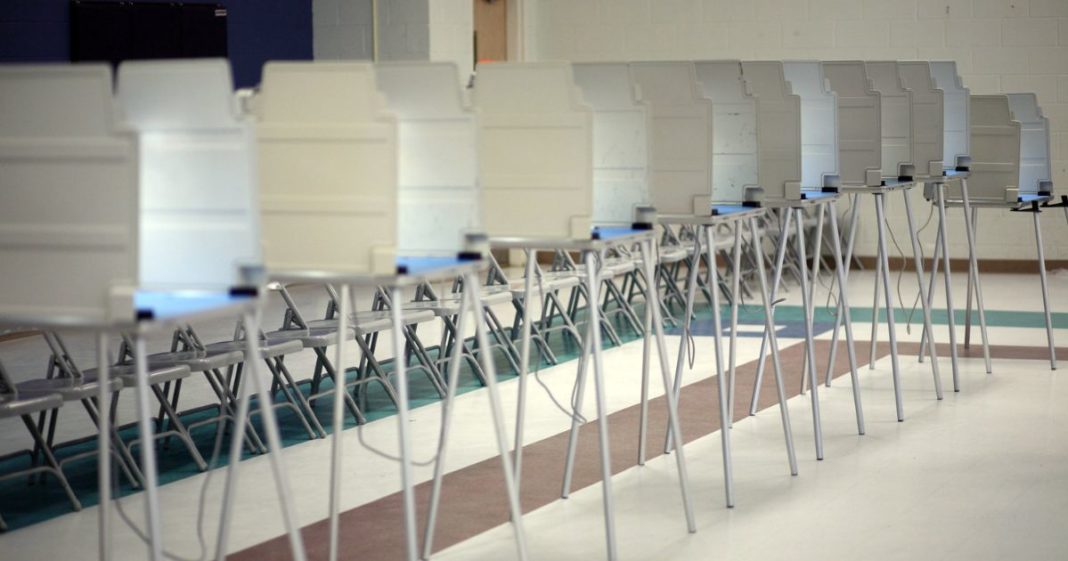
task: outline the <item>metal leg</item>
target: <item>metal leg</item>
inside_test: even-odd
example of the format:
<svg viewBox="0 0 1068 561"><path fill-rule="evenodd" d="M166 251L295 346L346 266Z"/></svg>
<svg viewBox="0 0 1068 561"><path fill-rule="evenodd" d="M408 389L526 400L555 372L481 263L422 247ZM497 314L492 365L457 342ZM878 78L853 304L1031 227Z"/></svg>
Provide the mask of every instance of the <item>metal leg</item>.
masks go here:
<svg viewBox="0 0 1068 561"><path fill-rule="evenodd" d="M527 560L526 540L522 522L522 512L519 500L518 487L508 451L508 437L503 420L503 411L497 386L496 371L492 356L487 352L480 356L486 377L491 409L501 460L513 529L519 561ZM483 312L484 308L481 298L478 278L475 273L470 272L465 275L464 288L471 291L471 313L475 315L476 336L481 348L488 348L488 330ZM412 501L409 505L413 508L407 519L411 521L410 545L414 547L414 497L409 476L406 499ZM395 312L395 318L399 318L399 312ZM407 460L404 465L408 466Z"/></svg>
<svg viewBox="0 0 1068 561"><path fill-rule="evenodd" d="M857 226L858 207L857 202L858 194L852 194L851 199L850 224L844 261L844 274L839 284L839 292L847 291L847 286L843 286L842 282L847 281L852 264ZM843 316L841 300L839 300L835 321L835 327L832 333L832 337L828 365L825 375L825 386L830 387L833 374L833 368L836 361L839 331L843 323ZM831 209L831 213L836 216L834 209ZM836 243L840 244L840 237Z"/></svg>
<svg viewBox="0 0 1068 561"><path fill-rule="evenodd" d="M936 286L937 273L939 269L939 261L941 241L941 224L936 229L936 239L931 259L931 267L928 284L927 299L927 304L929 309L933 309L934 297ZM929 335L925 327L921 333L920 348L918 354L918 362L923 363L926 355L926 339ZM939 188L937 184L935 189Z"/></svg>
<svg viewBox="0 0 1068 561"><path fill-rule="evenodd" d="M856 365L855 346L853 337L847 291L842 289L839 295L840 311L845 327L847 348L856 419L857 420L858 434L865 435L865 425L860 392L860 385ZM836 214L833 209L829 209L831 230L833 239L831 244L833 253L837 279L840 286L846 286L846 272L841 249L839 231ZM833 365L831 365L828 372L833 371Z"/></svg>
<svg viewBox="0 0 1068 561"><path fill-rule="evenodd" d="M306 561L306 554L293 503L292 495L282 457L281 439L268 387L257 368L262 359L254 333L259 333L259 316L262 311L258 309L254 314L246 314L244 319L247 347L248 380L239 389L238 405L234 420L227 477L224 489L219 534L217 540L216 561L224 561L227 557L227 546L237 483L238 468L248 419L252 391L256 392L260 404L262 419L267 438L268 455L280 500L284 524L289 538L291 557L295 561Z"/></svg>
<svg viewBox="0 0 1068 561"><path fill-rule="evenodd" d="M735 387L737 356L737 344L738 312L741 295L740 288L741 264L741 228L740 223L735 223L732 265L732 296L731 307L729 349L728 358L727 399L729 427L733 424L735 396Z"/></svg>
<svg viewBox="0 0 1068 561"><path fill-rule="evenodd" d="M875 370L875 365L877 358L877 350L878 342L877 338L879 322L878 323L879 301L879 296L880 286L882 282L883 260L882 245L878 245L875 267L875 274L873 302L871 321L870 351L869 356L869 370Z"/></svg>
<svg viewBox="0 0 1068 561"><path fill-rule="evenodd" d="M964 341L963 345L966 350L971 348L972 307L973 285L973 278L970 271L967 279L966 290L965 322L964 329ZM973 208L970 213L965 212L965 219L970 221L973 232L977 225L977 209Z"/></svg>
<svg viewBox="0 0 1068 561"><path fill-rule="evenodd" d="M520 487L522 480L522 469L524 428L527 394L527 378L529 373L532 317L531 319L533 295L532 284L535 271L537 251L527 250L524 284L524 299L522 307L521 346L521 358L518 373L518 399L515 430L514 463L516 485ZM490 376L487 371L486 376L488 385ZM456 336L462 339L464 333L460 333Z"/></svg>
<svg viewBox="0 0 1068 561"><path fill-rule="evenodd" d="M827 205L821 203L817 208L817 226L812 240L813 244L812 254L811 293L811 297L815 302L815 293L819 282L820 266L822 258L822 243L825 219L825 210ZM801 394L804 394L808 376L801 376ZM805 265L807 268L807 261Z"/></svg>
<svg viewBox="0 0 1068 561"><path fill-rule="evenodd" d="M111 561L111 541L110 520L111 498L111 466L110 462L111 444L111 419L110 415L112 395L109 388L110 362L108 355L108 333L100 332L97 338L97 373L99 389L97 399L100 412L99 419L98 453L99 535L98 549L100 561Z"/></svg>
<svg viewBox="0 0 1068 561"><path fill-rule="evenodd" d="M648 290L645 305L642 344L642 369L640 389L638 451L638 465L645 465L647 441L649 377L651 354L651 343L653 336L653 309L655 300L655 289ZM654 296L648 296L652 292Z"/></svg>
<svg viewBox="0 0 1068 561"><path fill-rule="evenodd" d="M773 314L776 303L783 270L788 239L788 232L793 214L790 209L783 209L782 213L784 216L782 226L780 230L779 244L777 248L774 276L771 286L770 303ZM761 342L754 388L750 406L750 415L756 414L763 377L769 333L765 332Z"/></svg>
<svg viewBox="0 0 1068 561"><path fill-rule="evenodd" d="M764 262L761 258L756 260L758 269L757 273L761 291L762 303L764 308L765 330L769 338L777 393L779 400L779 406L791 475L797 475L798 471L795 449L788 405L783 383L781 366L773 316L773 307L768 291ZM762 248L756 218L752 216L749 221L754 249L759 252Z"/></svg>
<svg viewBox="0 0 1068 561"><path fill-rule="evenodd" d="M340 291L338 318L338 339L336 347L334 386L334 396L332 411L331 463L330 480L329 515L330 539L329 546L329 561L336 561L339 553L339 521L341 490L342 463L343 459L342 444L344 425L344 407L347 394L345 380L345 354L347 349L351 292L350 284L341 284ZM407 384L400 377L406 363L403 344L400 349L395 349L395 367L398 373L398 384ZM404 325L395 321L393 336L395 340L401 341ZM400 301L393 293L391 309L399 312L393 315L399 315ZM402 403L398 403L399 411Z"/></svg>
<svg viewBox="0 0 1068 561"><path fill-rule="evenodd" d="M987 332L987 325L985 315L985 307L982 294L977 257L975 230L976 223L965 220L966 233L969 249L970 274L974 287L982 340L985 365L987 373L992 373L992 364L989 347L989 340ZM969 215L971 208L967 180L962 180L962 198L965 216Z"/></svg>
<svg viewBox="0 0 1068 561"><path fill-rule="evenodd" d="M149 558L153 561L163 561L162 536L162 529L158 491L158 476L155 453L153 419L149 397L146 342L143 334L137 332L134 343L135 348L134 355L136 374L142 383L137 384L136 391L137 400L139 437L142 443L140 453L145 486L144 494L149 541Z"/></svg>
<svg viewBox="0 0 1068 561"><path fill-rule="evenodd" d="M669 417L669 427L678 442L682 442L682 434L678 416L677 397L673 391L669 372L668 357L663 328L663 320L657 303L657 290L654 283L646 282L646 308L652 310L652 322L655 333L662 380ZM692 533L696 532L696 528L685 455L683 446L678 446L675 451L678 474L688 531ZM653 249L654 240L641 243L641 250L647 278L655 278L655 253ZM729 449L725 449L725 457L729 457ZM732 497L728 497L729 504L732 504ZM646 338L650 335L647 329Z"/></svg>
<svg viewBox="0 0 1068 561"><path fill-rule="evenodd" d="M694 243L693 265L688 269L685 318L681 335L679 351L677 357L673 391L677 400L681 390L683 370L690 355L691 334L694 308L697 290L699 269L697 265L703 248L702 235L696 235ZM672 446L672 431L666 431L664 454L670 453ZM718 345L715 350L718 356L719 350ZM715 374L722 375L721 369ZM714 312L714 316L718 317Z"/></svg>
<svg viewBox="0 0 1068 561"><path fill-rule="evenodd" d="M607 549L607 557L609 561L615 561L618 557L615 535L614 512L614 501L612 490L608 418L609 414L606 401L603 373L600 325L600 311L597 305L599 285L599 261L603 262L604 256L588 253L586 257L587 280L589 293L589 320L593 327L589 343L592 348L594 388L598 414L598 426L601 461L603 498Z"/></svg>
<svg viewBox="0 0 1068 561"><path fill-rule="evenodd" d="M462 345L456 344L453 348L453 354L449 361L446 399L441 403L445 410L443 415L438 456L435 463L433 481L427 516L427 523L424 535L422 559L429 559L433 550L433 542L436 526L440 495L443 479L445 473L444 466L447 447L446 443L448 439L454 410L453 403L458 384L459 368L463 355ZM468 306L469 292L465 290L461 294L460 313L457 319L457 327L458 339L462 339L464 332Z"/></svg>
<svg viewBox="0 0 1068 561"><path fill-rule="evenodd" d="M915 227L909 190L902 190L905 204L905 208L913 255L923 316L925 333L933 334L930 305L924 285L923 266L917 232ZM943 387L938 365L936 345L933 335L928 338L929 348L931 355L931 366L937 400L943 399Z"/></svg>
<svg viewBox="0 0 1068 561"><path fill-rule="evenodd" d="M904 420L903 401L898 360L893 297L893 287L890 281L889 270L888 250L885 237L885 222L884 195L878 193L875 197L878 227L878 240L881 257L881 270L883 289L886 304L887 322L887 327L890 344L891 363L897 418L899 422Z"/></svg>
<svg viewBox="0 0 1068 561"><path fill-rule="evenodd" d="M401 295L398 287L391 287L390 294L392 304L391 313L393 328L393 351L396 358L395 365L396 388L399 400L397 417L399 446L401 461L401 479L404 509L403 515L405 534L405 560L416 561L418 554L416 534L415 505L411 459L411 445L409 433L409 413L407 367L400 358L404 356L403 321L400 303ZM479 341L482 354L488 354L488 340L480 336Z"/></svg>
<svg viewBox="0 0 1068 561"><path fill-rule="evenodd" d="M1044 313L1050 357L1051 370L1057 370L1056 353L1053 332L1050 307L1046 269L1044 259L1044 251L1040 223L1040 214L1037 208L1032 212L1034 225L1039 270L1044 309Z"/></svg>
<svg viewBox="0 0 1068 561"><path fill-rule="evenodd" d="M722 329L720 315L719 291L713 289L712 293L714 350L716 365L718 401L721 427L720 433L724 467L724 482L726 503L728 508L734 507L733 473L732 460L730 406L728 400L730 391L723 366L722 347ZM715 227L703 227L706 238L706 250L710 254L709 284L714 287L718 282L717 276L718 272L715 266Z"/></svg>
<svg viewBox="0 0 1068 561"><path fill-rule="evenodd" d="M945 208L945 192L944 185L939 185L935 192L939 215L939 226L938 239L943 261L943 274L946 293L947 313L951 359L955 366L958 361L958 353L955 323L955 309L953 304L950 260L948 249L948 227ZM953 373L954 392L960 392L958 369L954 366Z"/></svg>
<svg viewBox="0 0 1068 561"><path fill-rule="evenodd" d="M802 209L796 209L796 241L796 245L801 267L801 287L805 319L805 335L807 355L806 366L811 385L811 395L814 435L817 460L822 460L824 456L823 451L822 425L818 394L818 384L814 360L813 319L812 295L810 291L806 262Z"/></svg>
<svg viewBox="0 0 1068 561"><path fill-rule="evenodd" d="M561 497L565 499L569 496L579 433L582 405L584 401L586 383L588 370L587 365L592 349L592 332L597 329L589 321L586 326L586 338L583 344L578 361L574 407L565 462L564 476L562 486Z"/></svg>

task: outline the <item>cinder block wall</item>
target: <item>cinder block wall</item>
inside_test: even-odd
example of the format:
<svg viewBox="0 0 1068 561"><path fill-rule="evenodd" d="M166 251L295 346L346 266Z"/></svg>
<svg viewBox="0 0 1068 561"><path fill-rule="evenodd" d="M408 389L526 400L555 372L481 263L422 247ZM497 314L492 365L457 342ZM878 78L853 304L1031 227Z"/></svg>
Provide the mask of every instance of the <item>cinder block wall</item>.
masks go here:
<svg viewBox="0 0 1068 561"><path fill-rule="evenodd" d="M1058 190L1068 194L1068 0L526 0L526 58L533 60L570 60L574 61L724 58L759 59L809 58L822 59L955 59L965 82L975 93L1035 91L1046 115L1051 118L1054 179ZM980 257L992 259L1033 259L1034 233L1029 215L996 211L979 212ZM1062 212L1042 214L1048 259L1068 259L1068 225ZM875 255L872 201L864 201L863 229L857 245L860 255ZM889 204L892 228L909 256L902 201L897 196ZM953 212L953 257L966 257L962 218ZM917 196L914 207L921 225L930 207ZM928 249L934 242L934 226L929 226L922 236Z"/></svg>

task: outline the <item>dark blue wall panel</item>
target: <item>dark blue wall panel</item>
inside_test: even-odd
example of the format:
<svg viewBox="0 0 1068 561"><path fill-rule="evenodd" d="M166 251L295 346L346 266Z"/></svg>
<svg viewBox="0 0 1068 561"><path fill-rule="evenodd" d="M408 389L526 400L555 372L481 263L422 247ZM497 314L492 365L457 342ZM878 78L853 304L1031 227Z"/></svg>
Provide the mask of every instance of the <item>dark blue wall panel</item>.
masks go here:
<svg viewBox="0 0 1068 561"><path fill-rule="evenodd" d="M253 86L259 82L263 63L269 60L305 60L313 58L312 13L312 0L195 0L223 4L228 10L228 48L236 85L240 87ZM0 62L40 62L69 60L69 0L0 0ZM171 1L167 0L139 0L144 1Z"/></svg>

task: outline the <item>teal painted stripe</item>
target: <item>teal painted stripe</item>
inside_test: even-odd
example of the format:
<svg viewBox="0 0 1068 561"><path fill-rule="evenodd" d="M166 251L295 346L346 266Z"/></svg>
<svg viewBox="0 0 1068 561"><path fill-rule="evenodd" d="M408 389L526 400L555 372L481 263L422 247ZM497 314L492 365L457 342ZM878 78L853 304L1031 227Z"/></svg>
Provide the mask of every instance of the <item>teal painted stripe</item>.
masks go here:
<svg viewBox="0 0 1068 561"><path fill-rule="evenodd" d="M1045 321L1043 312L1034 312L995 310L986 310L986 316L988 327L1045 328ZM797 322L802 320L802 306L781 305L776 307L775 318L777 322ZM763 321L762 307L744 306L739 311L739 320L748 323L758 323ZM871 322L872 310L868 307L850 307L851 320L855 323ZM834 322L834 308L820 306L815 309L814 322ZM1068 329L1068 313L1051 313L1054 329ZM948 314L946 309L932 309L932 322L937 325L948 325ZM908 321L909 312L895 307L895 322L903 323ZM911 323L923 325L922 310L918 309L912 314ZM955 321L957 325L964 325L965 311L955 310ZM886 321L886 309L880 309L879 316L880 321ZM972 320L974 325L978 325L978 317L973 309ZM729 309L724 308L723 318L729 318Z"/></svg>

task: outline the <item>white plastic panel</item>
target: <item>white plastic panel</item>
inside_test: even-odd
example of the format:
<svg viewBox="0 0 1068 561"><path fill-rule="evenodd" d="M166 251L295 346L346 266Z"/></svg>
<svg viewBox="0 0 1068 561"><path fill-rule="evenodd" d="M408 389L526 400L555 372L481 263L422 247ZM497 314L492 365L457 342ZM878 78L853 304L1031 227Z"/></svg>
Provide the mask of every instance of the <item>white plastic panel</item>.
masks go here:
<svg viewBox="0 0 1068 561"><path fill-rule="evenodd" d="M1017 188L1020 172L1020 153L1021 127L1019 122L1013 120L1009 105L1009 97L1004 95L972 95L970 101L970 145L972 161L968 184L970 198L975 201L1004 201L1009 190Z"/></svg>
<svg viewBox="0 0 1068 561"><path fill-rule="evenodd" d="M627 63L589 63L573 65L575 82L582 92L584 101L593 109L593 221L599 225L629 225L635 222L635 207L652 205L648 188L649 121L650 116L644 103L639 100Z"/></svg>
<svg viewBox="0 0 1068 561"><path fill-rule="evenodd" d="M259 120L258 135L264 253L269 270L318 270L351 273L392 273L396 268L397 194L397 128L395 116L387 111L376 87L374 67L367 63L272 62L265 65L261 90L253 104Z"/></svg>
<svg viewBox="0 0 1068 561"><path fill-rule="evenodd" d="M931 73L937 87L943 91L943 165L945 169L954 169L960 164L966 162L970 154L969 114L970 91L964 87L954 61L930 61Z"/></svg>
<svg viewBox="0 0 1068 561"><path fill-rule="evenodd" d="M1018 184L1020 194L1037 194L1041 192L1050 192L1052 188L1052 176L1050 156L1050 138L1049 119L1043 115L1037 101L1037 96L1031 92L1020 94L1007 94L1010 108L1014 120L1018 121L1021 126L1020 161L1020 178Z"/></svg>
<svg viewBox="0 0 1068 561"><path fill-rule="evenodd" d="M877 185L881 179L882 155L881 128L882 124L880 97L868 80L864 61L829 61L822 63L824 76L837 97L838 117L839 174L843 185Z"/></svg>
<svg viewBox="0 0 1068 561"><path fill-rule="evenodd" d="M485 227L490 236L570 238L589 238L592 226L593 198L592 177L593 116L589 107L582 103L581 95L574 83L571 66L566 63L494 63L480 65L472 98L479 113L479 160L483 194Z"/></svg>
<svg viewBox="0 0 1068 561"><path fill-rule="evenodd" d="M16 314L41 318L78 317L99 320L112 318L131 319L132 301L122 309L109 308L111 289L122 287L129 293L137 281L137 216L138 207L136 145L133 135L116 133L111 71L107 65L21 66L0 66L0 314Z"/></svg>
<svg viewBox="0 0 1068 561"><path fill-rule="evenodd" d="M631 74L652 114L650 138L651 152L649 163L649 189L655 207L662 214L708 214L712 198L712 178L713 110L711 102L704 98L698 87L693 63L686 61L671 62L636 62L630 64Z"/></svg>
<svg viewBox="0 0 1068 561"><path fill-rule="evenodd" d="M881 99L882 176L887 177L910 176L914 174L914 163L912 159L912 126L911 93L903 87L899 75L896 61L865 62L868 77L872 82L873 88L880 93Z"/></svg>
<svg viewBox="0 0 1068 561"><path fill-rule="evenodd" d="M756 101L749 91L744 79L740 61L729 61L698 61L694 62L698 82L704 96L713 103L713 176L712 185L713 201L719 203L736 203L745 201L746 189L759 187Z"/></svg>
<svg viewBox="0 0 1068 561"><path fill-rule="evenodd" d="M398 253L407 256L455 256L464 249L464 234L478 231L481 226L481 197L478 186L477 123L474 114L463 105L457 69L453 63L408 62L376 64L378 87L385 96L389 109L397 115L399 136L398 215Z"/></svg>
<svg viewBox="0 0 1068 561"><path fill-rule="evenodd" d="M127 127L139 133L140 237L139 286L148 289L196 289L225 290L247 282L240 274L240 266L261 265L255 135L251 122L236 117L229 65L226 60L201 60L195 61L127 62L120 65L117 94Z"/></svg>
<svg viewBox="0 0 1068 561"><path fill-rule="evenodd" d="M899 76L904 87L911 91L912 123L912 160L916 166L914 178L941 177L943 170L943 147L944 123L943 92L937 88L931 72L930 64L925 61L899 61L898 66Z"/></svg>
<svg viewBox="0 0 1068 561"><path fill-rule="evenodd" d="M821 62L816 61L789 61L784 63L784 72L793 92L799 95L801 100L802 162L802 188L836 187L840 184L838 173L838 124L837 101L835 94L829 88L824 78Z"/></svg>
<svg viewBox="0 0 1068 561"><path fill-rule="evenodd" d="M801 126L800 97L792 93L784 75L783 63L778 61L744 61L742 65L744 77L757 101L757 111L759 154L758 176L765 198L772 200L800 199L801 165Z"/></svg>

